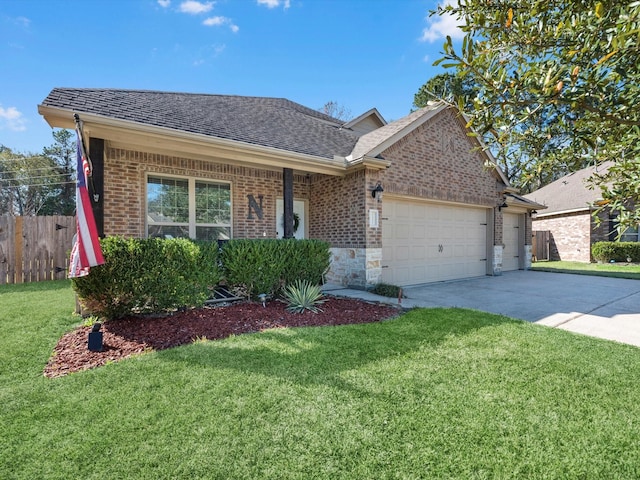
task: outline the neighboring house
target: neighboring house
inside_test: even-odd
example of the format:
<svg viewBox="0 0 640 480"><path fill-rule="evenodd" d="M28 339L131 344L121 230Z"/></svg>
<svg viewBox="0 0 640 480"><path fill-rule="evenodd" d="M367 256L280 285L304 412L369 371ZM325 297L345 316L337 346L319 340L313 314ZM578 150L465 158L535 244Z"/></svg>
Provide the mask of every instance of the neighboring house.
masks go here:
<svg viewBox="0 0 640 480"><path fill-rule="evenodd" d="M123 90L55 88L38 108L51 127L73 128L76 112L82 121L85 140L93 163L95 191L99 196L94 209L101 234L133 237L178 236L207 239L292 237L320 239L330 242L332 259L326 281L364 288L382 281L402 285L498 274L503 271L529 268L531 259L531 211L542 206L518 196L500 171L490 167L491 159L478 146L457 110L440 102L432 104L388 125L375 108L346 123L285 99ZM373 196L383 188L384 198Z"/></svg>
<svg viewBox="0 0 640 480"><path fill-rule="evenodd" d="M591 188L588 181L595 173L605 173L611 163L606 163L599 166L588 167L565 176L525 196L529 200L546 205L546 209L534 215L533 224L533 231L550 231L549 260L558 260L591 262L591 246L598 241L615 240L616 225L614 219L609 218L609 214L606 210L599 213L600 224L597 223L593 213L602 197L599 188ZM638 240L636 231L635 240Z"/></svg>

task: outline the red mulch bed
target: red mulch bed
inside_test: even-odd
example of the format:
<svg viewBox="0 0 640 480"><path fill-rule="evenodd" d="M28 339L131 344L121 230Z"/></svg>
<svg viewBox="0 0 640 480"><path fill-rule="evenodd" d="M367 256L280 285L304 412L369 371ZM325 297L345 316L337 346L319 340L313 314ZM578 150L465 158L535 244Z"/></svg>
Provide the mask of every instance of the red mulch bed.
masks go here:
<svg viewBox="0 0 640 480"><path fill-rule="evenodd" d="M326 301L321 307L323 312L315 313L307 311L301 314L286 312L284 303L277 301L268 302L264 308L261 303L241 302L225 306L204 307L159 317L143 316L131 317L105 322L103 326L103 352L92 352L88 350L87 341L91 327L80 327L64 335L59 341L44 371L46 377L59 377L70 373L93 368L150 350L160 350L190 343L197 339L205 338L209 340L220 339L244 333L258 332L266 329L307 326L324 326L375 322L397 316L401 311L393 306L352 299L326 297Z"/></svg>

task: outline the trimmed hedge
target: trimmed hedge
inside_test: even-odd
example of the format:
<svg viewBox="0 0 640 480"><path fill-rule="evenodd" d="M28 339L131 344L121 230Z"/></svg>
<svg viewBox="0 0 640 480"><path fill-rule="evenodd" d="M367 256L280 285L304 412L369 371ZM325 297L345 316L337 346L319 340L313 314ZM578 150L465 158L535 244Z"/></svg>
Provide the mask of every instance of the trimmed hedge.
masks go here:
<svg viewBox="0 0 640 480"><path fill-rule="evenodd" d="M254 298L261 293L273 296L280 294L283 287L297 280L306 281L316 285L322 283L322 277L329 267L330 263L329 243L317 240L275 239L254 240L246 239L237 239L226 242L221 251L221 262L223 266L225 279L229 286L243 289L248 298Z"/></svg>
<svg viewBox="0 0 640 480"><path fill-rule="evenodd" d="M640 262L640 242L598 242L592 245L592 256L596 261L608 263L612 261L621 262L626 262L628 257L633 262Z"/></svg>
<svg viewBox="0 0 640 480"><path fill-rule="evenodd" d="M106 264L91 268L90 275L73 279L72 284L82 304L91 314L110 319L117 318L134 313L157 313L177 308L201 306L210 294L210 289L220 282L222 277L218 259L218 242L195 242L185 239L126 239L119 237L107 237L100 241Z"/></svg>

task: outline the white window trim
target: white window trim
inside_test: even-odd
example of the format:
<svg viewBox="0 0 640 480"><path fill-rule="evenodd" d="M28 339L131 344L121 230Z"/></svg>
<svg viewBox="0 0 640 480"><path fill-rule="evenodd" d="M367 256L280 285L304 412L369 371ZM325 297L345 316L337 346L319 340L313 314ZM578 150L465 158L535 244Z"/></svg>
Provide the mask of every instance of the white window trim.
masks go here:
<svg viewBox="0 0 640 480"><path fill-rule="evenodd" d="M166 226L172 226L177 225L188 226L189 236L192 240L196 238L196 227L229 227L230 238L233 238L233 184L227 181L180 175L172 175L161 173L147 172L145 176L144 192L145 212L145 237L148 237L149 228L148 191L149 177L170 180L188 180L188 192L189 198L188 202L189 210L189 218L188 225L182 222L157 222L153 225ZM230 224L206 224L204 223L196 224L196 209L195 186L196 182L200 182L214 184L228 185L230 197Z"/></svg>

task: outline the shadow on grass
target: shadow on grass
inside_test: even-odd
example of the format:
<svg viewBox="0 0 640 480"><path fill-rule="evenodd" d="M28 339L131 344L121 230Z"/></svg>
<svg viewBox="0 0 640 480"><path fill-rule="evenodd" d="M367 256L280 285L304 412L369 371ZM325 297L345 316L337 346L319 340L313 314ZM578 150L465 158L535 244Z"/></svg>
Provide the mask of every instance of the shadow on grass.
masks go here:
<svg viewBox="0 0 640 480"><path fill-rule="evenodd" d="M346 387L338 374L364 365L407 354L425 347L434 347L448 339L467 335L484 328L507 324L526 324L521 321L502 316L471 310L452 308L436 308L432 309L415 309L395 319L368 324L270 330L255 334L211 342L200 342L187 346L158 352L158 358L164 361L175 361L220 369L233 369L243 373L256 374L275 377L300 384L325 384Z"/></svg>

